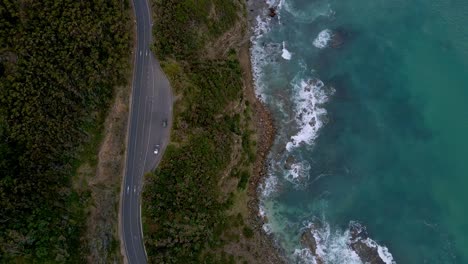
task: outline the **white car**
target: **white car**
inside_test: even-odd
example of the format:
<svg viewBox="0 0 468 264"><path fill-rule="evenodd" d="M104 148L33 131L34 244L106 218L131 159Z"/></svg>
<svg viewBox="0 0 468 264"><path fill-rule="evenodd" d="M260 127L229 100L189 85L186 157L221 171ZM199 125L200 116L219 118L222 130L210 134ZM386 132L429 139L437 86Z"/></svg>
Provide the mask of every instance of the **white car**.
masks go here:
<svg viewBox="0 0 468 264"><path fill-rule="evenodd" d="M156 156L159 152L160 150L160 145L156 145L153 152Z"/></svg>

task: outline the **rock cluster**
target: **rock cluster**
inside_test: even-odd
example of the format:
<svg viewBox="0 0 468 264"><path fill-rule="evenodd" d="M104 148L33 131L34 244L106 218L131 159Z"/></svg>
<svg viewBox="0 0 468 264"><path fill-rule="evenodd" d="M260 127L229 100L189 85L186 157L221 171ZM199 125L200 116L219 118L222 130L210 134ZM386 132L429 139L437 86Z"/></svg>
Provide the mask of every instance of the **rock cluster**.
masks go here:
<svg viewBox="0 0 468 264"><path fill-rule="evenodd" d="M348 244L351 249L357 254L363 263L374 264L386 264L381 258L378 251L378 245L374 241L369 238L366 228L358 223L350 223L349 228L350 236ZM312 254L315 258L316 264L321 264L325 263L319 255L317 251L318 246L318 242L313 234L314 234L314 230L321 228L321 224L319 220L313 224L304 231L301 237L301 242L303 246L310 250Z"/></svg>
<svg viewBox="0 0 468 264"><path fill-rule="evenodd" d="M249 221L254 230L264 245L270 244L275 253L272 252L263 258L268 259L268 263L288 263L284 257L286 254L282 250L282 249L276 246L271 237L264 232L263 227L264 223L268 221L265 217L261 217L259 213L259 198L257 191L260 184L266 177L268 169L267 164L267 158L274 141L276 133L276 131L271 114L265 105L260 100L256 99L253 110L258 139L257 146L257 158L254 164L253 174L250 178L248 191L250 200L248 204L250 214Z"/></svg>
<svg viewBox="0 0 468 264"><path fill-rule="evenodd" d="M257 129L258 140L257 145L257 153L258 157L256 162L254 166L254 171L253 176L251 179L252 185L255 186L254 190L256 193L256 189L259 185L260 181L265 178L267 172L266 159L275 138L276 132L272 116L266 106L257 99L257 100L254 106L255 118ZM251 197L256 197L256 194Z"/></svg>
<svg viewBox="0 0 468 264"><path fill-rule="evenodd" d="M289 170L293 169L292 168L292 166L295 162L296 164L296 159L291 155L289 155L286 160L284 165L284 169Z"/></svg>
<svg viewBox="0 0 468 264"><path fill-rule="evenodd" d="M317 242L314 236L313 237L312 228L314 227L310 227L302 234L301 238L301 242L303 245L304 246L310 250L315 258L316 263L319 264L324 264L324 261L318 256L317 251Z"/></svg>
<svg viewBox="0 0 468 264"><path fill-rule="evenodd" d="M373 241L369 239L368 233L364 227L357 223L350 224L350 229L351 241L350 246L356 253L364 263L377 264L385 264L385 262L380 258L377 245L372 245Z"/></svg>

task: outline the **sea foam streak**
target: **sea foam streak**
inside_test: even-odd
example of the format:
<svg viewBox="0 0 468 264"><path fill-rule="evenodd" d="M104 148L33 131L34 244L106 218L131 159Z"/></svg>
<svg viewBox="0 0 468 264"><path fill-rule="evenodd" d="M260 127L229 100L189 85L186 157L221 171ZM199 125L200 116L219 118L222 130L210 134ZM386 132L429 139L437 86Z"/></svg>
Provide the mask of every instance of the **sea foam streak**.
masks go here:
<svg viewBox="0 0 468 264"><path fill-rule="evenodd" d="M335 14L334 13L329 4L328 1L308 1L308 4L299 8L294 5L293 1L281 1L280 6L284 6L284 9L290 14L291 14L294 19L295 20L302 23L311 23L320 17L329 17Z"/></svg>
<svg viewBox="0 0 468 264"><path fill-rule="evenodd" d="M295 135L291 137L291 141L287 143L286 148L289 152L294 148L298 147L301 143L310 144L317 138L319 129L324 125L323 119L327 112L325 108L323 108L323 104L327 102L330 94L334 93L333 89L326 90L323 82L318 79L303 79L294 85L296 104L296 120L299 126L299 132Z"/></svg>

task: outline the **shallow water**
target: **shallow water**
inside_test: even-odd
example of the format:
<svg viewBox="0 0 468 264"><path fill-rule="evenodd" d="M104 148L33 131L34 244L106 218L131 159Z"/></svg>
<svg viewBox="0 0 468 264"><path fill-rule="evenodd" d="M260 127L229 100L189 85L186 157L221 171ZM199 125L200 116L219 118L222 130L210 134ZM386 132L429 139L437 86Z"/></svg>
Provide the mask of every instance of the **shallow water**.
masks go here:
<svg viewBox="0 0 468 264"><path fill-rule="evenodd" d="M468 103L468 2L460 0L364 1L286 0L270 4L279 6L278 16L261 25L265 30L257 32L252 49L258 93L271 108L278 124L279 134L271 155L272 162L268 187L262 198L262 207L269 221L268 226L280 243L292 256L295 249L300 249L300 234L309 222L317 218L330 225L328 239L325 245L328 263L349 263L346 243L336 242L346 237L346 230L350 221L357 221L366 226L370 235L379 245L386 246L397 263L468 263L468 181ZM337 43L327 42L328 35L334 35Z"/></svg>

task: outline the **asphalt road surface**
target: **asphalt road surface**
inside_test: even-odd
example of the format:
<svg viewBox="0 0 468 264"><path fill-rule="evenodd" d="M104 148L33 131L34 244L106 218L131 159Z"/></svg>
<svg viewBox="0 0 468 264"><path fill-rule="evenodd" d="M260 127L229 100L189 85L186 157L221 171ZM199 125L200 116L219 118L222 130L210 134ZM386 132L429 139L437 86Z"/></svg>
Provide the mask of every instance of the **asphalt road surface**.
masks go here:
<svg viewBox="0 0 468 264"><path fill-rule="evenodd" d="M130 122L127 146L127 157L120 209L120 236L128 263L146 263L147 259L144 247L141 219L141 194L143 182L143 175L155 168L160 161L164 150L168 143L172 116L172 95L168 80L162 71L158 62L149 49L152 42L152 28L151 13L148 2L144 0L133 0L136 21L137 35L137 45L133 77L133 87L130 114ZM155 148L159 144L159 154L154 154ZM167 128L162 124L167 119Z"/></svg>

